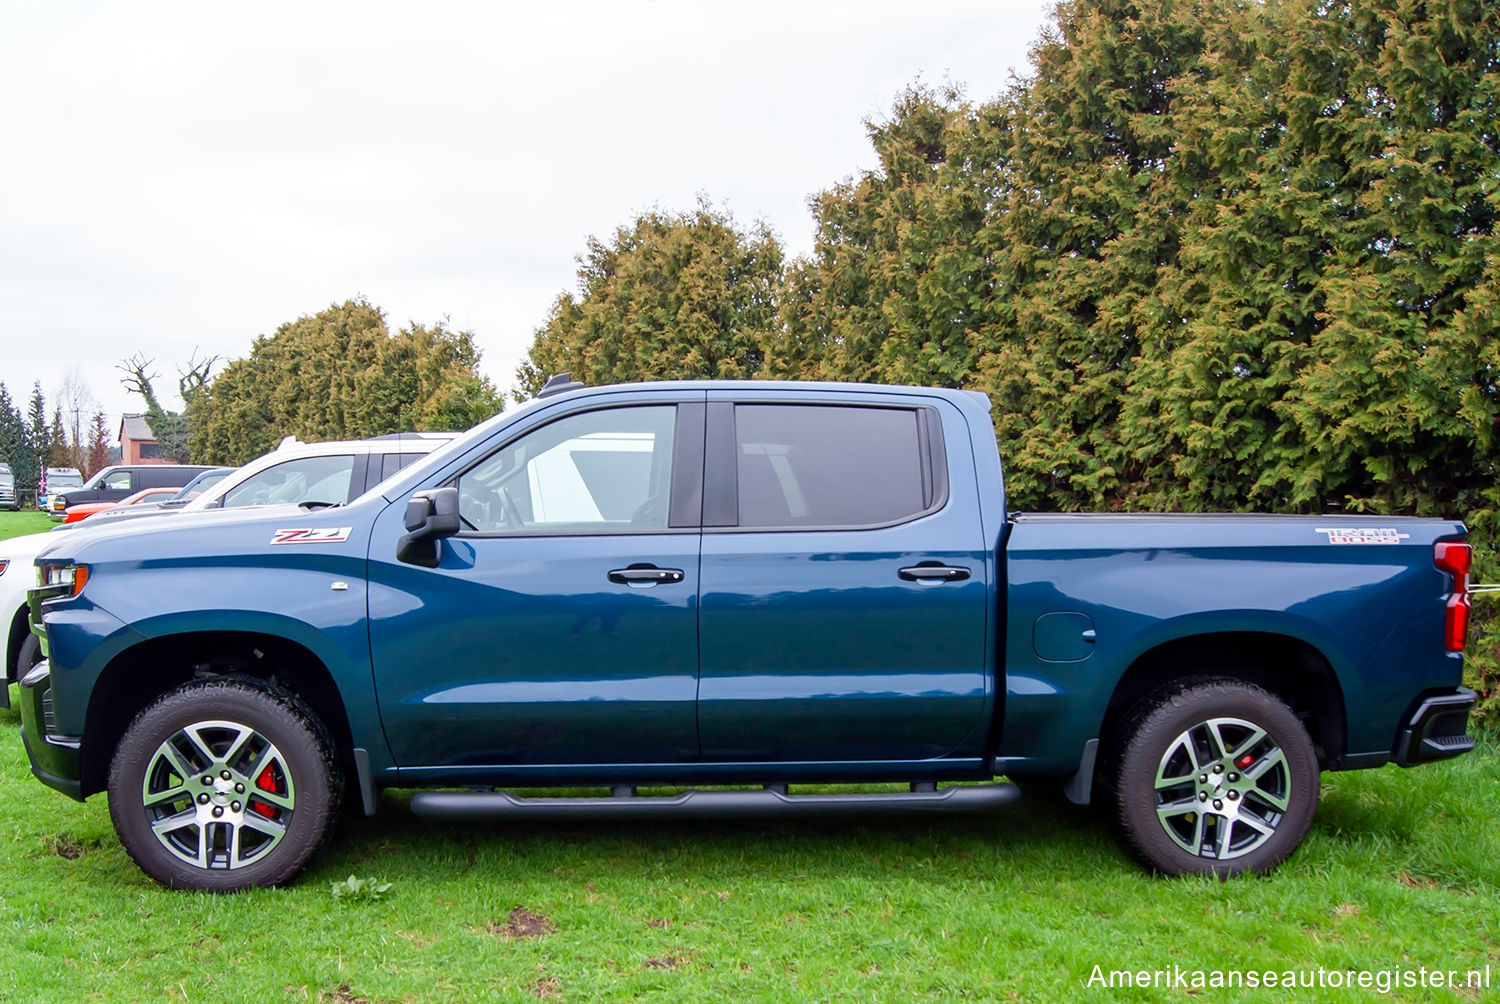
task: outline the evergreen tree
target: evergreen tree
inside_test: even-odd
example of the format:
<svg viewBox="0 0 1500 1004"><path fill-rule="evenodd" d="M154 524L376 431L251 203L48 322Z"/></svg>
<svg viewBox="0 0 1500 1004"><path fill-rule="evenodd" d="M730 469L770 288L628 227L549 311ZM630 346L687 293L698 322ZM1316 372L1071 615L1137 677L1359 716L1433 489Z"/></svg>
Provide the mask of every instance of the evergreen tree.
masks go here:
<svg viewBox="0 0 1500 1004"><path fill-rule="evenodd" d="M94 413L89 426L87 448L83 473L85 477L90 477L109 464L109 433L103 411Z"/></svg>
<svg viewBox="0 0 1500 1004"><path fill-rule="evenodd" d="M37 457L26 421L21 412L16 406L4 384L0 382L0 460L8 464L13 476L17 500L35 488L37 477L36 465Z"/></svg>
<svg viewBox="0 0 1500 1004"><path fill-rule="evenodd" d="M61 405L55 405L53 417L48 437L51 458L49 462L50 466L69 467L81 470L82 465L77 455L76 444L72 444L68 440L63 422Z"/></svg>
<svg viewBox="0 0 1500 1004"><path fill-rule="evenodd" d="M1301 0L1143 5L1122 0L1076 0L1058 5L1055 26L1034 50L1029 77L977 108L948 93L916 88L899 98L889 121L870 127L879 166L818 196L815 254L792 265L781 330L769 345L775 374L971 386L991 394L1013 504L1030 508L1336 509L1468 513L1485 542L1497 503L1496 385L1494 195L1500 176L1495 120L1500 8L1473 0L1379 0L1346 6Z"/></svg>
<svg viewBox="0 0 1500 1004"><path fill-rule="evenodd" d="M591 238L578 270L578 295L560 295L516 375L524 394L534 395L551 375L565 371L591 385L651 379L721 378L742 379L758 375L764 363L764 345L775 324L782 273L782 249L763 225L742 233L730 217L701 200L695 211L681 214L646 213L617 231L609 244Z"/></svg>
<svg viewBox="0 0 1500 1004"><path fill-rule="evenodd" d="M0 459L9 463L12 452L19 445L21 438L21 421L5 383L0 382Z"/></svg>
<svg viewBox="0 0 1500 1004"><path fill-rule="evenodd" d="M989 242L995 231L986 229L979 178L951 157L967 123L954 88L937 92L918 85L899 97L890 120L866 125L880 165L815 197L816 239L814 258L791 265L782 313L783 328L771 342L769 370L776 375L823 379L874 381L957 387L970 377L975 361L974 329L982 314Z"/></svg>
<svg viewBox="0 0 1500 1004"><path fill-rule="evenodd" d="M335 304L318 314L281 325L273 335L256 338L248 357L230 362L216 378L193 391L187 411L192 419L192 455L207 462L240 463L272 448L287 434L309 441L360 438L406 430L463 430L500 410L501 400L491 383L477 373L479 354L470 331L453 332L442 323L429 327L413 324L392 336L380 311L363 300Z"/></svg>
<svg viewBox="0 0 1500 1004"><path fill-rule="evenodd" d="M46 416L44 395L39 381L35 381L28 409L28 434L38 457L39 464L44 466L50 463L52 445Z"/></svg>

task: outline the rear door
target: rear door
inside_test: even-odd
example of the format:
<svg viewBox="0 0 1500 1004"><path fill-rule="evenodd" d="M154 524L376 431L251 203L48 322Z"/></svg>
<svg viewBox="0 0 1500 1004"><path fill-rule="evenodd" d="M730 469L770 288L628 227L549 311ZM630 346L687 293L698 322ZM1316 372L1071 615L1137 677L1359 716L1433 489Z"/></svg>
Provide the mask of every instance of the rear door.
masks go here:
<svg viewBox="0 0 1500 1004"><path fill-rule="evenodd" d="M865 393L812 399L770 391L710 393L701 574L699 725L705 760L754 762L914 760L949 755L972 755L992 696L985 659L986 579L992 572L982 534L972 454L960 413L942 399ZM958 435L944 433L943 414L949 414Z"/></svg>

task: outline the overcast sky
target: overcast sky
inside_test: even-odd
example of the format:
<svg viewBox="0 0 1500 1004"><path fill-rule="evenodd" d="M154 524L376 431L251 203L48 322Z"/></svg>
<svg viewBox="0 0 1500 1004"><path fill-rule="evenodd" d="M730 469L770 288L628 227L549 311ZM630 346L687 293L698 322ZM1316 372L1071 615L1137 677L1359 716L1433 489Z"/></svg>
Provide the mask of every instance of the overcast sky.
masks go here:
<svg viewBox="0 0 1500 1004"><path fill-rule="evenodd" d="M989 99L1021 73L1050 8L1050 0L880 0L715 2L680 0L529 3L84 3L53 1L0 5L0 378L23 404L40 379L50 410L72 365L113 422L143 403L120 387L116 364L136 352L152 359L173 405L177 370L191 355L242 358L258 334L358 295L384 310L391 328L443 319L475 333L484 373L505 390L556 295L575 288L576 257L591 234L606 238L642 210L689 210L701 192L746 226L764 219L793 255L810 252L813 232L807 197L874 163L863 122L885 116L899 92L915 81L961 83L972 100Z"/></svg>

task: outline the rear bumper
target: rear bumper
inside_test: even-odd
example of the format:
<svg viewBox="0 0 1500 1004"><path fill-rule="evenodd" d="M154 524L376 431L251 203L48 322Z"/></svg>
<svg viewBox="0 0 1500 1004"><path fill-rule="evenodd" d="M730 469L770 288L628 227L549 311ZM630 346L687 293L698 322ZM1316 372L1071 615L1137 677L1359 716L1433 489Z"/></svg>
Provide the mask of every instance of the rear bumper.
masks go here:
<svg viewBox="0 0 1500 1004"><path fill-rule="evenodd" d="M52 721L50 702L50 665L44 660L27 673L20 682L20 705L22 721L22 736L33 774L44 783L79 801L83 800L81 785L80 741L78 737L59 735L48 731Z"/></svg>
<svg viewBox="0 0 1500 1004"><path fill-rule="evenodd" d="M1453 758L1474 749L1475 740L1467 735L1467 719L1476 702L1475 691L1459 686L1453 692L1427 696L1418 700L1398 734L1393 757L1399 765L1407 767Z"/></svg>

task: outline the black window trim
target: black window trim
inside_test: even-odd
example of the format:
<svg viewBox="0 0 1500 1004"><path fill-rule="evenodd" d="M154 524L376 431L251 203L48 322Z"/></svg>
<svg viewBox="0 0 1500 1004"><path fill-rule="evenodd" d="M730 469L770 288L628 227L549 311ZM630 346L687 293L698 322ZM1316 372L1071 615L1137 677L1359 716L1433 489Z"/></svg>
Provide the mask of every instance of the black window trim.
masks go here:
<svg viewBox="0 0 1500 1004"><path fill-rule="evenodd" d="M456 486L464 476L518 440L556 422L586 414L629 408L675 408L671 482L669 487L668 526L661 528L629 528L554 530L543 532L483 532L462 528L456 536L464 540L575 537L655 536L700 532L704 477L704 402L700 400L648 400L614 403L573 409L518 431L442 482L443 487ZM693 520L688 523L677 524L679 518Z"/></svg>
<svg viewBox="0 0 1500 1004"><path fill-rule="evenodd" d="M340 501L346 504L363 494L368 488L367 480L370 466L370 454L365 452L355 454L351 469L349 485L346 494L346 498ZM315 500L319 501L334 501L332 500Z"/></svg>
<svg viewBox="0 0 1500 1004"><path fill-rule="evenodd" d="M789 398L775 400L709 401L704 494L703 527L704 533L793 533L874 531L905 525L941 512L950 501L946 450L940 414L935 406L901 403L834 401ZM924 508L916 513L882 523L803 526L740 526L738 520L738 467L735 409L740 406L876 408L916 413Z"/></svg>

